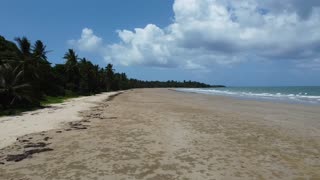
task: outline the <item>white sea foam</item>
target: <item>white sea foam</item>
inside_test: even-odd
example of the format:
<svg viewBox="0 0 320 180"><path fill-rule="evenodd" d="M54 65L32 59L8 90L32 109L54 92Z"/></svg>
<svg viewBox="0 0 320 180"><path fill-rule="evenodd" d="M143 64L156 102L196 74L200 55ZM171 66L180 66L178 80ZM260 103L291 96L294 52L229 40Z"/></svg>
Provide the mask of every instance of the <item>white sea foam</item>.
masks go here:
<svg viewBox="0 0 320 180"><path fill-rule="evenodd" d="M288 94L279 92L275 93L263 92L258 92L260 93L249 91L248 92L242 91L236 91L220 89L208 89L188 88L184 88L182 89L176 89L179 91L190 92L206 94L217 95L223 95L236 97L249 98L261 99L272 100L293 101L302 103L306 103L319 104L320 100L320 96L313 96L307 94L309 93L302 92L295 94Z"/></svg>

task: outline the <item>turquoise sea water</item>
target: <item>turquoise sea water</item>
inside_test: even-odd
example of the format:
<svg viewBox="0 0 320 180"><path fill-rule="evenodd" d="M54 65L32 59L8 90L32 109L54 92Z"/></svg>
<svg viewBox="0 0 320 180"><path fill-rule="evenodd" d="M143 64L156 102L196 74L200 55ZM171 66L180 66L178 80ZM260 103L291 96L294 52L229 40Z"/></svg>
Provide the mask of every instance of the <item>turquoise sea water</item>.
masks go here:
<svg viewBox="0 0 320 180"><path fill-rule="evenodd" d="M292 103L298 103L309 104L320 105L320 86L298 86L294 87L293 86L289 87L238 87L216 88L188 88L176 89L179 91L199 93L213 95L231 96L233 97L253 99L261 100L280 101Z"/></svg>

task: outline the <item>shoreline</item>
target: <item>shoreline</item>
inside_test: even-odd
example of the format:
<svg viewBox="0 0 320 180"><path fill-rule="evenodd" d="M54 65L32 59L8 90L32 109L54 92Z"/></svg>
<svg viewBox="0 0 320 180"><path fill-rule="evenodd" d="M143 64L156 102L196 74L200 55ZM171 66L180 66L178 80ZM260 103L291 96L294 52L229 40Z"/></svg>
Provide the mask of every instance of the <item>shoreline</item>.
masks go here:
<svg viewBox="0 0 320 180"><path fill-rule="evenodd" d="M123 93L115 98L108 101L102 101L91 108L81 113L82 120L67 124L61 129L26 135L22 137L13 145L0 150L0 179L48 179L52 178L63 179L77 178L82 179L216 179L315 179L320 178L320 144L319 139L320 135L319 108L302 106L239 100L229 98L198 94L181 93L165 89L134 89ZM15 162L4 161L10 155L27 153L28 158ZM30 155L28 153L35 150L43 151L47 151ZM33 149L29 146L40 146L42 142L45 147Z"/></svg>
<svg viewBox="0 0 320 180"><path fill-rule="evenodd" d="M226 95L215 94L211 94L199 93L195 92L181 91L173 89L168 89L179 93L188 93L202 95L212 96L224 98L229 98L237 101L260 102L270 103L277 104L290 105L294 105L306 107L320 107L320 103L301 102L293 100L287 100L269 99L260 98L250 97L245 97Z"/></svg>
<svg viewBox="0 0 320 180"><path fill-rule="evenodd" d="M205 98L212 101L218 101L219 105L215 104L215 108L222 110L227 109L227 112L235 112L241 114L244 112L246 113L263 114L266 116L265 119L275 122L279 121L275 115L278 115L282 113L285 115L292 115L293 117L292 123L297 123L295 131L293 131L293 134L300 131L298 126L305 127L305 123L312 123L319 131L319 138L320 136L320 122L317 118L313 118L307 119L313 122L304 122L300 120L306 118L302 115L305 115L304 111L308 114L311 111L314 117L318 111L320 113L320 106L314 105L309 105L297 103L288 103L280 101L268 101L252 99L243 98L239 98L231 96L219 95L206 94L194 92L189 92L172 90L175 92L180 93L188 93L196 98ZM280 117L281 119L285 119L286 122L289 118ZM307 126L312 129L316 129L311 125Z"/></svg>
<svg viewBox="0 0 320 180"><path fill-rule="evenodd" d="M317 103L311 102L305 102L297 100L287 99L279 99L273 98L275 99L270 98L258 97L242 96L222 94L217 94L203 93L188 91L178 90L176 90L180 88L171 89L170 87L170 90L178 92L186 93L190 93L206 95L213 96L231 98L237 100L253 101L264 102L274 103L285 104L299 105L306 106L316 107L320 107L320 102L315 102Z"/></svg>
<svg viewBox="0 0 320 180"><path fill-rule="evenodd" d="M62 103L54 104L49 105L44 108L31 111L24 112L18 115L0 117L0 149L1 149L15 142L18 137L29 134L61 128L65 124L70 122L77 121L81 119L80 112L89 109L94 106L101 101L108 98L113 95L120 92L108 92L106 93L97 94L95 95L69 99Z"/></svg>

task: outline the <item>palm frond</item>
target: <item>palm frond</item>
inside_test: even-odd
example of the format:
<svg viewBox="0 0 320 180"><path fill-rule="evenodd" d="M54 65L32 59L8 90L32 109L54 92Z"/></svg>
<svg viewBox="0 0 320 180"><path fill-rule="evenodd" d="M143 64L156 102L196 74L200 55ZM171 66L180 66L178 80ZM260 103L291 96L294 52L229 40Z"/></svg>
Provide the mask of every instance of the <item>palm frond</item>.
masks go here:
<svg viewBox="0 0 320 180"><path fill-rule="evenodd" d="M24 88L31 88L31 85L26 83L25 84L17 85L11 88L14 90L18 90Z"/></svg>

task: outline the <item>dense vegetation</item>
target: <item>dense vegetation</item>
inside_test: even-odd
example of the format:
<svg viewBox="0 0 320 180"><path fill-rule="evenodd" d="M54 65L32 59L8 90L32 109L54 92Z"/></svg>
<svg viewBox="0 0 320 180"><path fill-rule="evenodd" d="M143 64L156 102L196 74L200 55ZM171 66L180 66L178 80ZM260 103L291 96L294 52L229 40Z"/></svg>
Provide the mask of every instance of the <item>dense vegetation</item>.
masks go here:
<svg viewBox="0 0 320 180"><path fill-rule="evenodd" d="M40 106L40 101L57 101L54 97L59 97L58 102L65 97L81 95L88 95L101 92L121 90L132 88L176 87L211 87L203 83L188 81L181 82L173 81L162 82L158 81L144 81L133 79L128 79L125 73L117 73L113 68L112 63L103 68L93 64L87 58L79 58L75 51L70 48L64 55L65 63L53 65L48 61L47 55L48 51L42 41L38 40L33 44L25 37L15 39L16 43L7 40L0 35L0 109L4 110L10 108L23 108Z"/></svg>

